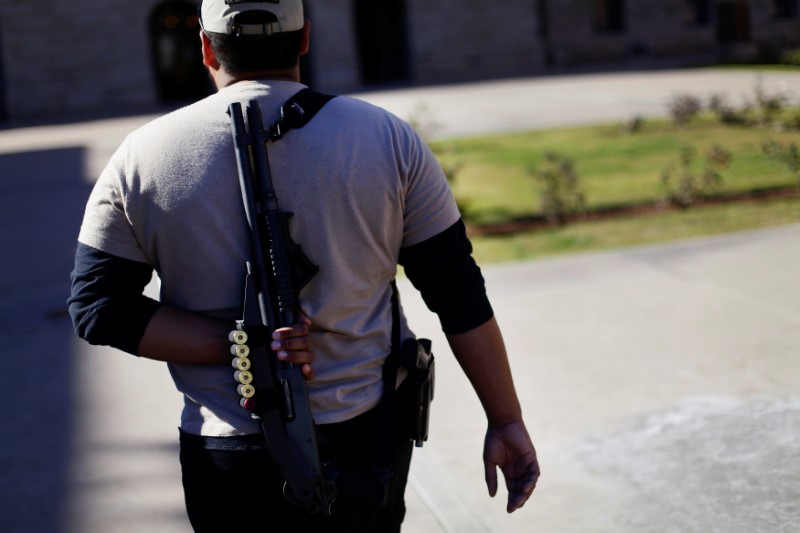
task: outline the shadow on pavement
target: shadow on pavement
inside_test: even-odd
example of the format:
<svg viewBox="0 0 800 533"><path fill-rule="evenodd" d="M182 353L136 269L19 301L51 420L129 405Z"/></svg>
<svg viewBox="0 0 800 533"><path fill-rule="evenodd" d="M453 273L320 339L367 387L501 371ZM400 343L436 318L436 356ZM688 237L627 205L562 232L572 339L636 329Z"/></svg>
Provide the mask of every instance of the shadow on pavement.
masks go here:
<svg viewBox="0 0 800 533"><path fill-rule="evenodd" d="M0 489L3 495L3 511L0 515L0 531L64 531L73 447L72 443L75 415L75 363L71 351L73 334L66 310L75 241L90 187L84 180L85 152L81 147L52 150L0 155L0 237L4 250L0 263L0 339L4 348L0 355L0 386L3 396L1 411L4 430L3 445L0 451Z"/></svg>

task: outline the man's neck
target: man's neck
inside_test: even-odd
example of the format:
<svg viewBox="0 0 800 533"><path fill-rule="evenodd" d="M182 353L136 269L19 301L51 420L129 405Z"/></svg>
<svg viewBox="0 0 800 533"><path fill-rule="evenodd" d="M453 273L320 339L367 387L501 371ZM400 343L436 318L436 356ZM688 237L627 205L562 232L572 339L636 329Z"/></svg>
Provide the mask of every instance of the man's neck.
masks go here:
<svg viewBox="0 0 800 533"><path fill-rule="evenodd" d="M222 70L218 71L212 75L215 84L218 90L242 81L246 81L263 80L299 82L299 67L295 68L277 71L254 72L235 75L230 74Z"/></svg>

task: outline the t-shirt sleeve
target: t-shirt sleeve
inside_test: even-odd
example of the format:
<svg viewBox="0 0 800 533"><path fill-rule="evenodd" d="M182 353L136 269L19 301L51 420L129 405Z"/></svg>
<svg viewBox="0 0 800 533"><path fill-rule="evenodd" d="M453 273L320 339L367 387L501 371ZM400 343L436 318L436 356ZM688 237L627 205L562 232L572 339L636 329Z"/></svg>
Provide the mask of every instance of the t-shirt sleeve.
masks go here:
<svg viewBox="0 0 800 533"><path fill-rule="evenodd" d="M412 246L433 237L451 226L460 219L460 214L450 187L443 170L432 151L410 126L407 126L410 146L405 195L404 218L404 231L402 247Z"/></svg>
<svg viewBox="0 0 800 533"><path fill-rule="evenodd" d="M112 255L142 263L150 263L138 241L126 212L126 203L131 195L126 178L126 156L130 141L126 139L112 157L100 176L93 189L88 200L78 239L79 242Z"/></svg>

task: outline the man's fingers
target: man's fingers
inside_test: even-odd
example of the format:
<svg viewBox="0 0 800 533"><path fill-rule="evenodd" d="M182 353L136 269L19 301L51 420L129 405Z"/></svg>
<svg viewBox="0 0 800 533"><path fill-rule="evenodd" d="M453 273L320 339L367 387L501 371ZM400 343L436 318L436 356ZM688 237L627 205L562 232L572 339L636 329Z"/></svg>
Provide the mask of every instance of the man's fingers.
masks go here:
<svg viewBox="0 0 800 533"><path fill-rule="evenodd" d="M295 364L310 364L314 362L315 358L313 352L304 350L294 350L290 351L282 350L277 350L276 355L279 360Z"/></svg>
<svg viewBox="0 0 800 533"><path fill-rule="evenodd" d="M509 493L507 512L511 513L520 508L525 504L532 494L536 486L540 474L538 464L539 463L535 461L528 466L527 471L523 477L511 479L507 478L507 486Z"/></svg>
<svg viewBox="0 0 800 533"><path fill-rule="evenodd" d="M306 315L301 313L298 317L298 322L292 326L278 329L273 332L270 347L275 353L279 360L299 365L306 380L313 380L316 374L310 365L316 359L311 349L311 339L309 335L311 321Z"/></svg>
<svg viewBox="0 0 800 533"><path fill-rule="evenodd" d="M308 323L304 322L300 322L290 327L281 328L274 331L272 335L272 340L279 340L291 338L304 337L309 335L310 325L310 320Z"/></svg>
<svg viewBox="0 0 800 533"><path fill-rule="evenodd" d="M523 506L529 498L531 494L530 492L525 492L509 489L507 508L507 513L512 513Z"/></svg>
<svg viewBox="0 0 800 533"><path fill-rule="evenodd" d="M494 497L496 495L498 486L497 477L496 465L493 464L487 461L484 461L485 471L485 478L490 497Z"/></svg>
<svg viewBox="0 0 800 533"><path fill-rule="evenodd" d="M311 348L311 341L310 337L294 337L280 340L273 340L271 343L271 349L274 351L309 351Z"/></svg>
<svg viewBox="0 0 800 533"><path fill-rule="evenodd" d="M313 369L310 365L306 364L304 364L301 368L301 370L306 380L309 381L313 380L315 377L315 373Z"/></svg>

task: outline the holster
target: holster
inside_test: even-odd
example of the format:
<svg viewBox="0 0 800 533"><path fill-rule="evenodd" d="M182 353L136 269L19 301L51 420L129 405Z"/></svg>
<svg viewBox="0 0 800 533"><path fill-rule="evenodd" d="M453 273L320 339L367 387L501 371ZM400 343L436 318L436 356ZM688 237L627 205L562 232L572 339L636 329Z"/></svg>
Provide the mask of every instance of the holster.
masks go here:
<svg viewBox="0 0 800 533"><path fill-rule="evenodd" d="M414 441L417 447L421 447L428 437L430 406L434 396L435 374L435 360L431 350L431 341L427 339L415 339L411 338L404 341L401 346L400 359L400 366L408 371L408 375L398 391L397 403L398 415L400 419L401 429L407 437Z"/></svg>

